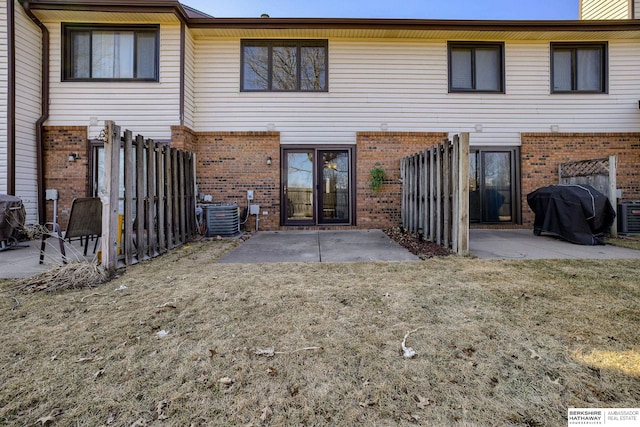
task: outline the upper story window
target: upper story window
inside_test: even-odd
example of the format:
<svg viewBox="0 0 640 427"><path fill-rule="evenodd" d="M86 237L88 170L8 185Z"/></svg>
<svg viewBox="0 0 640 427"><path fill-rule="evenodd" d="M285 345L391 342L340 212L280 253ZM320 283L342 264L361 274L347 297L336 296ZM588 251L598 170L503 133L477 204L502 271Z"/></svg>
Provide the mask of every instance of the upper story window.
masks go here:
<svg viewBox="0 0 640 427"><path fill-rule="evenodd" d="M504 93L504 44L500 43L454 42L448 42L449 92L489 92Z"/></svg>
<svg viewBox="0 0 640 427"><path fill-rule="evenodd" d="M551 43L551 93L570 93L574 92L591 93L606 93L607 65L607 54L606 43L588 44L564 43Z"/></svg>
<svg viewBox="0 0 640 427"><path fill-rule="evenodd" d="M328 45L326 40L243 40L241 44L241 91L288 91L321 92L328 90Z"/></svg>
<svg viewBox="0 0 640 427"><path fill-rule="evenodd" d="M104 81L118 80L131 81L158 81L159 45L159 26L108 26L67 24L63 26L64 48L63 80L70 81L76 80L85 81L99 80Z"/></svg>

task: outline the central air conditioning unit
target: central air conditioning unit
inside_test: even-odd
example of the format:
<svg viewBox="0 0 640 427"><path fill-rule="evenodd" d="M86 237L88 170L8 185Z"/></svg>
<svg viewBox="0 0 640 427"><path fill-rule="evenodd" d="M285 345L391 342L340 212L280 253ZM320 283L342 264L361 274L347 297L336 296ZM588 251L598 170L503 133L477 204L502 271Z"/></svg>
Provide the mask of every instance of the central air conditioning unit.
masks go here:
<svg viewBox="0 0 640 427"><path fill-rule="evenodd" d="M640 203L627 203L618 205L618 210L617 214L618 218L618 232L626 234L640 234Z"/></svg>
<svg viewBox="0 0 640 427"><path fill-rule="evenodd" d="M223 205L205 205L205 216L207 232L206 233L206 237L214 237L218 236L227 237L233 236L239 233L240 225L238 206L235 204L227 204Z"/></svg>

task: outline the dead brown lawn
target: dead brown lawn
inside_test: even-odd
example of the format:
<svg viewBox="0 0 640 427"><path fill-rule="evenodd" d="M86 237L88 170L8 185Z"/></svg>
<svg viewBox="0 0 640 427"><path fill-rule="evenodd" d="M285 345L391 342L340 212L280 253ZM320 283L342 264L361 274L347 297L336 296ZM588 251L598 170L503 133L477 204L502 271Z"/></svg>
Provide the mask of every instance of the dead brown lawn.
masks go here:
<svg viewBox="0 0 640 427"><path fill-rule="evenodd" d="M158 259L130 268L115 280L93 289L34 294L14 293L6 283L0 299L0 425L142 426L147 425L363 425L566 426L567 407L637 407L640 400L640 290L638 261L493 261L452 257L409 263L292 264L231 265L214 262L232 244L217 241L192 244ZM405 343L418 353L411 359L401 356L401 342L410 330Z"/></svg>

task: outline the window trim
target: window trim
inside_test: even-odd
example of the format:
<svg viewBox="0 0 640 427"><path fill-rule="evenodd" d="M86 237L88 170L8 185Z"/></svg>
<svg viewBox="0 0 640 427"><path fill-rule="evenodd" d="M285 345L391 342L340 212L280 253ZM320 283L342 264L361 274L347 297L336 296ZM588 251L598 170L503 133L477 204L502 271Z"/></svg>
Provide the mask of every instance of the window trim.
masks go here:
<svg viewBox="0 0 640 427"><path fill-rule="evenodd" d="M62 23L62 72L61 80L64 82L159 82L160 66L160 25L121 25L99 24L73 23ZM155 31L155 52L154 56L155 66L155 76L150 78L139 78L135 77L129 78L77 78L72 76L73 65L72 64L72 39L71 34L75 31L131 31L135 33ZM134 50L134 74L137 72L137 50ZM138 47L134 45L134 49Z"/></svg>
<svg viewBox="0 0 640 427"><path fill-rule="evenodd" d="M608 94L608 42L550 42L550 94ZM572 88L575 87L577 69L575 59L575 52L581 48L600 48L602 54L601 61L601 90L580 90L576 89L568 90L554 90L554 79L555 69L554 58L555 48L569 49L572 50Z"/></svg>
<svg viewBox="0 0 640 427"><path fill-rule="evenodd" d="M240 49L240 92L285 93L295 93L299 92L306 93L322 93L329 92L329 57L328 40L324 39L242 39ZM322 47L325 51L325 55L324 68L325 66L324 88L320 90L306 90L300 89L301 85L301 68L299 63L296 72L296 89L292 90L273 89L273 71L273 60L271 50L274 47L283 47L281 46L296 47L296 52L297 58L301 58L300 52L302 47ZM259 46L268 47L270 50L268 58L268 89L249 89L245 88L245 46Z"/></svg>
<svg viewBox="0 0 640 427"><path fill-rule="evenodd" d="M505 55L505 42L484 42L462 41L447 41L448 73L448 93L485 93L506 94ZM499 74L499 84L500 88L497 90L487 90L454 88L452 85L452 50L455 48L468 48L472 50L472 85L476 86L475 77L476 73L475 64L475 49L480 48L491 48L489 47L497 48L499 53L500 65L498 72Z"/></svg>

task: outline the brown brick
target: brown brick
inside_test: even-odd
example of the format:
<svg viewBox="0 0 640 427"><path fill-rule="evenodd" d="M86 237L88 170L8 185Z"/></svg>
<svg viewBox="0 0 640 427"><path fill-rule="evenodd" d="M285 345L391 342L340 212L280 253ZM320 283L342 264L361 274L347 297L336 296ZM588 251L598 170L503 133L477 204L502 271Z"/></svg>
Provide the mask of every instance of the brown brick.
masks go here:
<svg viewBox="0 0 640 427"><path fill-rule="evenodd" d="M440 132L357 132L357 186L356 190L357 198L357 227L367 229L392 227L401 225L401 200L400 159L404 157L424 150L446 139L448 133ZM370 172L376 165L386 170L386 178L382 187L378 192L374 192L369 188Z"/></svg>
<svg viewBox="0 0 640 427"><path fill-rule="evenodd" d="M560 163L593 159L605 158L614 155L618 157L617 179L617 188L622 189L623 201L640 200L640 133L522 133L521 138L522 208L523 223L529 225L533 223L534 216L526 202L526 195L538 188L558 183L558 168Z"/></svg>
<svg viewBox="0 0 640 427"><path fill-rule="evenodd" d="M280 218L280 161L280 132L203 132L195 133L186 128L172 127L173 145L193 150L196 154L196 181L199 193L211 195L215 203L236 203L243 208L247 208L247 190L254 190L254 199L251 203L260 205L260 212L268 211L268 215L260 215L259 230L274 230L279 228ZM248 230L255 230L255 216L251 216L245 225ZM267 157L272 157L272 165L267 165Z"/></svg>
<svg viewBox="0 0 640 427"><path fill-rule="evenodd" d="M90 151L86 126L46 126L43 133L44 153L45 189L57 189L59 194L58 207L58 222L62 227L66 226L73 199L88 196L89 186L89 161ZM47 201L46 212L46 221L50 223L53 219L53 201ZM70 153L76 153L81 156L74 162L68 161Z"/></svg>

